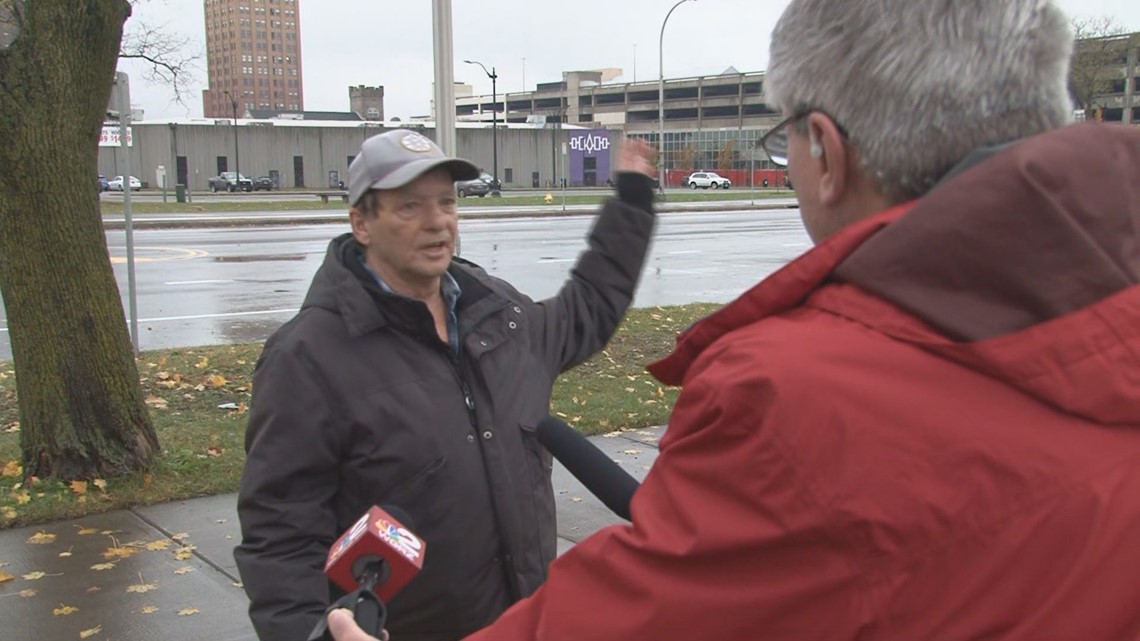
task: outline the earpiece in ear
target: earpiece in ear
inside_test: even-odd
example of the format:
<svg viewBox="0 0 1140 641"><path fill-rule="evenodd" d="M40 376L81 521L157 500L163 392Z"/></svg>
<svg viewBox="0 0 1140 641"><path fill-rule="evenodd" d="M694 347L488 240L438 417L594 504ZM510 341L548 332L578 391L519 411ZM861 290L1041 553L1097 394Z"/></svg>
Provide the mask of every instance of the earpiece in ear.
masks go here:
<svg viewBox="0 0 1140 641"><path fill-rule="evenodd" d="M820 158L823 154L823 149L820 143L816 140L814 136L810 136L810 142L809 153L812 158Z"/></svg>

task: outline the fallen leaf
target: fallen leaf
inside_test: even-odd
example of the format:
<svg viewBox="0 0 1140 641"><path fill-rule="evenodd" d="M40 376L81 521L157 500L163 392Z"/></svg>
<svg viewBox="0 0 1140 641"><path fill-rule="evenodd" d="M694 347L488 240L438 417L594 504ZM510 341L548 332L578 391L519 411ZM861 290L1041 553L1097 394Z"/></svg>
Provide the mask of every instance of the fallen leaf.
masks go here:
<svg viewBox="0 0 1140 641"><path fill-rule="evenodd" d="M187 560L193 557L193 550L196 549L194 546L186 546L175 551L174 555L175 559L180 560Z"/></svg>
<svg viewBox="0 0 1140 641"><path fill-rule="evenodd" d="M184 575L193 571L192 567L187 566L183 566L178 568L173 572L177 575Z"/></svg>
<svg viewBox="0 0 1140 641"><path fill-rule="evenodd" d="M102 479L96 479L92 481L93 486L94 485L102 491L106 492L107 484L106 480Z"/></svg>
<svg viewBox="0 0 1140 641"><path fill-rule="evenodd" d="M61 604L60 608L53 608L53 615L59 616L62 615L69 615L74 613L78 611L77 607Z"/></svg>
<svg viewBox="0 0 1140 641"><path fill-rule="evenodd" d="M36 596L38 593L38 591L34 589L24 589L17 593L17 595L23 598L30 598Z"/></svg>
<svg viewBox="0 0 1140 641"><path fill-rule="evenodd" d="M233 582L232 585L237 588L244 588L244 583L242 582Z"/></svg>
<svg viewBox="0 0 1140 641"><path fill-rule="evenodd" d="M160 539L149 543L145 546L147 550L152 551L160 551L168 549L172 544L170 540L164 539Z"/></svg>
<svg viewBox="0 0 1140 641"><path fill-rule="evenodd" d="M189 533L183 532L170 536L171 540L175 541L180 542L189 537Z"/></svg>
<svg viewBox="0 0 1140 641"><path fill-rule="evenodd" d="M144 474L143 480L144 484L144 488L150 488L153 483L153 475L149 473Z"/></svg>
<svg viewBox="0 0 1140 641"><path fill-rule="evenodd" d="M71 482L69 486L73 493L79 495L84 495L87 491L88 485L89 484L85 481L76 480Z"/></svg>
<svg viewBox="0 0 1140 641"><path fill-rule="evenodd" d="M225 451L225 449L217 446L211 446L207 448L207 455L211 457L220 457Z"/></svg>
<svg viewBox="0 0 1140 641"><path fill-rule="evenodd" d="M28 503L32 500L30 494L26 491L20 491L18 492L13 492L11 495L13 499L15 499L18 504L23 505Z"/></svg>
<svg viewBox="0 0 1140 641"><path fill-rule="evenodd" d="M139 594L158 589L158 586L151 583L143 583L143 573L139 573L139 582L134 585L127 585L127 592L138 592Z"/></svg>
<svg viewBox="0 0 1140 641"><path fill-rule="evenodd" d="M37 580L42 578L47 575L43 571L38 571L22 575L23 580Z"/></svg>
<svg viewBox="0 0 1140 641"><path fill-rule="evenodd" d="M32 536L27 539L27 543L32 544L48 544L54 542L56 538L55 534L46 533L41 531Z"/></svg>
<svg viewBox="0 0 1140 641"><path fill-rule="evenodd" d="M217 519L215 522L219 524L223 524L227 522L227 519Z"/></svg>
<svg viewBox="0 0 1140 641"><path fill-rule="evenodd" d="M101 587L97 586L92 586L86 589L87 594L88 593L96 593L101 591Z"/></svg>
<svg viewBox="0 0 1140 641"><path fill-rule="evenodd" d="M147 605L143 607L138 611L144 614L149 614L158 611L158 607L151 605Z"/></svg>
<svg viewBox="0 0 1140 641"><path fill-rule="evenodd" d="M15 433L20 431L20 425L19 421L14 421L3 428L3 433Z"/></svg>
<svg viewBox="0 0 1140 641"><path fill-rule="evenodd" d="M84 630L79 633L80 639L85 639L101 632L101 625L91 629Z"/></svg>
<svg viewBox="0 0 1140 641"><path fill-rule="evenodd" d="M69 548L67 551L59 553L58 557L65 558L72 556L73 554L72 552L73 548Z"/></svg>
<svg viewBox="0 0 1140 641"><path fill-rule="evenodd" d="M168 409L168 403L165 399L158 397L154 396L150 396L145 399L145 403L150 406L156 409Z"/></svg>
<svg viewBox="0 0 1140 641"><path fill-rule="evenodd" d="M14 519L19 515L12 507L5 506L0 509L0 515L9 520Z"/></svg>
<svg viewBox="0 0 1140 641"><path fill-rule="evenodd" d="M23 473L22 465L17 460L9 460L4 466L0 474L5 477L20 477Z"/></svg>
<svg viewBox="0 0 1140 641"><path fill-rule="evenodd" d="M223 387L228 382L223 376L216 374L210 374L205 379L204 383L208 388L215 389Z"/></svg>
<svg viewBox="0 0 1140 641"><path fill-rule="evenodd" d="M0 571L0 583L2 583L14 580L15 577L13 575L3 571Z"/></svg>
<svg viewBox="0 0 1140 641"><path fill-rule="evenodd" d="M90 566L91 570L99 571L103 571L113 569L117 565L114 563L103 563Z"/></svg>
<svg viewBox="0 0 1140 641"><path fill-rule="evenodd" d="M78 531L77 535L83 536L90 535L98 533L98 530L94 528L85 528Z"/></svg>
<svg viewBox="0 0 1140 641"><path fill-rule="evenodd" d="M641 453L641 450L635 449L627 449L622 452L623 454L630 455L636 455Z"/></svg>
<svg viewBox="0 0 1140 641"><path fill-rule="evenodd" d="M103 552L103 557L107 559L117 558L124 559L133 556L139 552L138 548L122 546L109 548Z"/></svg>
<svg viewBox="0 0 1140 641"><path fill-rule="evenodd" d="M193 615L199 613L199 610L196 608L185 608L178 611L178 616L188 616Z"/></svg>
<svg viewBox="0 0 1140 641"><path fill-rule="evenodd" d="M570 501L571 500L573 502L582 502L583 499L580 497L571 497Z"/></svg>
<svg viewBox="0 0 1140 641"><path fill-rule="evenodd" d="M164 371L162 371L155 374L155 377L160 380L169 380L171 377L169 373Z"/></svg>

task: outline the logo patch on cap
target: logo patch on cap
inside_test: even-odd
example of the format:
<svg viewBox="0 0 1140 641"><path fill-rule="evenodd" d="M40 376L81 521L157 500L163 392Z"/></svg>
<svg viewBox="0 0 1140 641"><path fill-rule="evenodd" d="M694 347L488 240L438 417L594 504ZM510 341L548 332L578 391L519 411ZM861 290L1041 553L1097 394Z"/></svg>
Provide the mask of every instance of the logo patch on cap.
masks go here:
<svg viewBox="0 0 1140 641"><path fill-rule="evenodd" d="M400 143L407 150L418 153L424 153L432 151L434 147L434 143L429 139L418 133L410 133L401 138Z"/></svg>

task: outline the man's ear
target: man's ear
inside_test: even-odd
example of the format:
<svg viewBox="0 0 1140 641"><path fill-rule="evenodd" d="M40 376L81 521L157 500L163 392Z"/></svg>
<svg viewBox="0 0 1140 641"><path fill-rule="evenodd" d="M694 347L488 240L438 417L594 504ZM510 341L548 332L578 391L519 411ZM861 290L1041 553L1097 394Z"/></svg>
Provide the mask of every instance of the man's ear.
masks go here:
<svg viewBox="0 0 1140 641"><path fill-rule="evenodd" d="M819 112L812 112L807 119L810 156L819 164L819 200L821 204L832 206L843 200L849 187L848 175L849 165L854 159L849 152L843 136L831 118Z"/></svg>
<svg viewBox="0 0 1140 641"><path fill-rule="evenodd" d="M351 207L349 211L350 223L353 235L355 239L361 246L366 247L370 245L370 232L365 224L367 219L367 215L357 207Z"/></svg>

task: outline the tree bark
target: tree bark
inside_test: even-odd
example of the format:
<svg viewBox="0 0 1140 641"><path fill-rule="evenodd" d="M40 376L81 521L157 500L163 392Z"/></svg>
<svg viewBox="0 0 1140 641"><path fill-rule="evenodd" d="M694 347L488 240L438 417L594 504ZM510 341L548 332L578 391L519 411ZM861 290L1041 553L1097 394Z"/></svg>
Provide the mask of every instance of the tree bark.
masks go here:
<svg viewBox="0 0 1140 641"><path fill-rule="evenodd" d="M14 5L19 34L7 49L0 52L0 227L0 287L6 307L17 380L24 473L67 480L113 476L147 467L158 449L157 438L145 404L119 292L107 250L97 191L98 140L110 93L124 24L131 11L127 0L34 0Z"/></svg>

